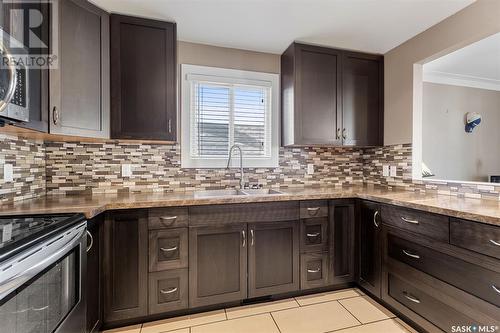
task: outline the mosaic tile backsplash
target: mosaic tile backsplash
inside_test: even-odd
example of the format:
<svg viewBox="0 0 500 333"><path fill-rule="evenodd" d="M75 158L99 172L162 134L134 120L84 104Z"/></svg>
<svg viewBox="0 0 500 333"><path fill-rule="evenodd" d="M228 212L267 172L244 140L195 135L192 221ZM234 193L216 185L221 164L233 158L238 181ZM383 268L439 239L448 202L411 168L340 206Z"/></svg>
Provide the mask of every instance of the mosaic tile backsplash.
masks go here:
<svg viewBox="0 0 500 333"><path fill-rule="evenodd" d="M15 201L32 198L44 195L46 191L46 186L45 150L43 141L23 139L12 136L0 134L0 203ZM13 182L4 182L4 164L8 164L13 166Z"/></svg>
<svg viewBox="0 0 500 333"><path fill-rule="evenodd" d="M46 142L47 193L102 193L156 191L187 191L209 189L218 189L238 186L238 169L181 169L179 145L107 144L70 143ZM359 185L363 184L363 150L355 148L281 148L278 168L245 168L245 182L252 184L260 184L266 187L310 187ZM121 164L132 164L132 177L121 177ZM307 175L307 164L314 164L315 173L311 175Z"/></svg>
<svg viewBox="0 0 500 333"><path fill-rule="evenodd" d="M45 142L0 134L0 204L41 196L47 194L90 194L123 192L186 191L232 187L238 186L238 169L181 169L180 164L180 145L158 145L123 143ZM379 186L431 193L500 200L500 186L446 182L412 180L412 148L410 143L389 146L363 149L342 147L318 148L280 148L279 168L257 168L245 169L245 182L276 188L349 186L356 185ZM5 163L14 165L14 182L3 182L3 167ZM397 165L397 177L382 177L382 165ZM121 177L121 164L132 164L132 177ZM307 164L313 164L315 172L311 175L307 174Z"/></svg>

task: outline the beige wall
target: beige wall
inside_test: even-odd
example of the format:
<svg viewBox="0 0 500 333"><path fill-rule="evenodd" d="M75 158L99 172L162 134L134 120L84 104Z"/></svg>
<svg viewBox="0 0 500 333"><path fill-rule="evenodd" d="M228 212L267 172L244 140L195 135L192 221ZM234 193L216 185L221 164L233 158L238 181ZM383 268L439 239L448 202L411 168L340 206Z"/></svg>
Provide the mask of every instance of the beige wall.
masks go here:
<svg viewBox="0 0 500 333"><path fill-rule="evenodd" d="M457 13L385 54L385 124L384 145L412 142L413 128L413 78L414 64L427 62L492 34L500 32L500 0L477 0L476 2Z"/></svg>
<svg viewBox="0 0 500 333"><path fill-rule="evenodd" d="M432 171L437 179L487 182L489 175L500 175L500 155L493 152L500 144L500 132L497 127L500 122L500 91L490 90L424 82L423 87L423 120L422 129L423 133L422 146L422 153L423 161ZM482 123L471 133L466 133L464 127L464 121L466 112L479 112L482 116Z"/></svg>
<svg viewBox="0 0 500 333"><path fill-rule="evenodd" d="M271 73L280 73L280 55L236 49L213 46L179 41L177 45L178 47L178 63L183 64L200 65L225 68L264 72Z"/></svg>

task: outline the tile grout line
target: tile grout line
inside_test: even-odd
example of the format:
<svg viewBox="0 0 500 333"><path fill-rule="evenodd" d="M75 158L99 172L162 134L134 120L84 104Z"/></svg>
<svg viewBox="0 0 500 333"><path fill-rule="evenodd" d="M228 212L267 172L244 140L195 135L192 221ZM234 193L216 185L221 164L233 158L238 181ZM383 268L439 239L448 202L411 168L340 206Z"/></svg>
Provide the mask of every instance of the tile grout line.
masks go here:
<svg viewBox="0 0 500 333"><path fill-rule="evenodd" d="M297 301L297 302L299 305L299 307L305 307L314 305L321 304L338 301L342 300L351 299L359 297L364 297L360 295L357 296L354 296L341 298L337 299L322 301L314 303L302 305ZM272 312L277 312L287 310L289 309L283 309L281 310L274 311Z"/></svg>
<svg viewBox="0 0 500 333"><path fill-rule="evenodd" d="M272 313L273 312L269 312L270 315L274 323L278 330L278 332L282 333L281 332L281 331Z"/></svg>
<svg viewBox="0 0 500 333"><path fill-rule="evenodd" d="M381 322L391 320L392 320L396 321L392 318L387 318L385 319L379 320L364 324L356 325L348 327L338 329L331 331L325 332L328 333L337 332L341 330L348 329L352 328L357 327L367 326L371 324ZM402 327L405 332L410 333L405 327ZM398 326L402 326L402 325L398 323Z"/></svg>
<svg viewBox="0 0 500 333"><path fill-rule="evenodd" d="M339 301L337 301L340 305L342 307L352 316L362 325L364 324L353 314Z"/></svg>
<svg viewBox="0 0 500 333"><path fill-rule="evenodd" d="M264 314L271 313L270 311L265 311L261 312L247 315L243 315L238 317L233 318L229 318L226 320L233 320L242 318L246 318L250 317ZM287 310L300 308L300 306L293 306L295 307L290 307L277 310L273 310L272 312L276 312L283 311Z"/></svg>

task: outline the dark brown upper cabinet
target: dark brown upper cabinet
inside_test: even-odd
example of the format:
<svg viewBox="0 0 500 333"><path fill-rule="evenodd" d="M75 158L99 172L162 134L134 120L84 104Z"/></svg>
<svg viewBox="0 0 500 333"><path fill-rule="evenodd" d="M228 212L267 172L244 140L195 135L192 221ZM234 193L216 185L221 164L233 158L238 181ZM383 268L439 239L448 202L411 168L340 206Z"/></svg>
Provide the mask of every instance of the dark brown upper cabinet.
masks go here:
<svg viewBox="0 0 500 333"><path fill-rule="evenodd" d="M104 138L109 138L109 109L110 105L109 96L109 14L103 10L84 0L58 0L59 20L58 24L59 60L58 68L50 70L49 77L49 125L50 133L57 134Z"/></svg>
<svg viewBox="0 0 500 333"><path fill-rule="evenodd" d="M282 119L283 123L282 134L283 146L316 144L341 145L341 134L337 130L341 121L341 98L341 52L332 49L294 43L286 50L281 59L282 80L281 84L282 96Z"/></svg>
<svg viewBox="0 0 500 333"><path fill-rule="evenodd" d="M355 146L374 146L383 145L383 56L350 52L343 52L342 65L342 137L344 145Z"/></svg>
<svg viewBox="0 0 500 333"><path fill-rule="evenodd" d="M377 146L382 144L383 130L383 56L357 53L323 47L294 43L281 55L282 127L282 146L330 145L369 146Z"/></svg>
<svg viewBox="0 0 500 333"><path fill-rule="evenodd" d="M176 24L172 23L120 15L111 15L111 138L116 139L136 139L176 141Z"/></svg>

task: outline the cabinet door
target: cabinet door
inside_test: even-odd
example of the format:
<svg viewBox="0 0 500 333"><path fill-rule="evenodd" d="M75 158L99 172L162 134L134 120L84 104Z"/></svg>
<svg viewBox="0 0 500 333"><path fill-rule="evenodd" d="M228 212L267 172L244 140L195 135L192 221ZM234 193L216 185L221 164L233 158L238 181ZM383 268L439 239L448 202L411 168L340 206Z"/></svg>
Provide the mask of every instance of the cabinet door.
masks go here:
<svg viewBox="0 0 500 333"><path fill-rule="evenodd" d="M128 319L147 315L148 309L148 236L147 215L142 211L110 212L106 219L104 227L104 261L103 266L105 275L104 308L105 313L104 318L107 323L114 321Z"/></svg>
<svg viewBox="0 0 500 333"><path fill-rule="evenodd" d="M299 221L291 221L289 222L259 223L249 225L249 248L248 252L249 268L248 272L249 278L248 284L249 296L250 298L299 290L299 233L300 235Z"/></svg>
<svg viewBox="0 0 500 333"><path fill-rule="evenodd" d="M332 200L330 203L330 240L330 281L332 284L352 282L355 280L355 205L353 201L349 200Z"/></svg>
<svg viewBox="0 0 500 333"><path fill-rule="evenodd" d="M337 132L340 116L340 98L341 80L340 71L341 55L340 51L325 48L296 44L296 88L297 92L295 106L296 145L311 144L341 144L341 139Z"/></svg>
<svg viewBox="0 0 500 333"><path fill-rule="evenodd" d="M358 223L359 233L359 284L375 296L380 297L381 293L381 235L380 206L376 203L365 201L361 201L359 205L359 219Z"/></svg>
<svg viewBox="0 0 500 333"><path fill-rule="evenodd" d="M344 145L369 146L377 146L383 144L383 56L362 54L349 52L344 52L342 63L342 107L343 119L342 133Z"/></svg>
<svg viewBox="0 0 500 333"><path fill-rule="evenodd" d="M246 224L234 224L234 225L211 227L194 227L189 229L189 301L190 307L197 307L240 300L247 298L247 235Z"/></svg>
<svg viewBox="0 0 500 333"><path fill-rule="evenodd" d="M112 78L111 93L111 137L118 139L143 139L176 141L176 25L172 23L137 18L119 15L111 15L111 74Z"/></svg>
<svg viewBox="0 0 500 333"><path fill-rule="evenodd" d="M54 134L61 134L105 138L109 137L109 15L104 11L84 0L58 0L59 18L59 29L58 33L59 41L59 68L50 71L50 132Z"/></svg>
<svg viewBox="0 0 500 333"><path fill-rule="evenodd" d="M87 225L88 229L87 248L87 332L98 332L102 323L101 280L101 229L103 222L102 215L88 221Z"/></svg>

